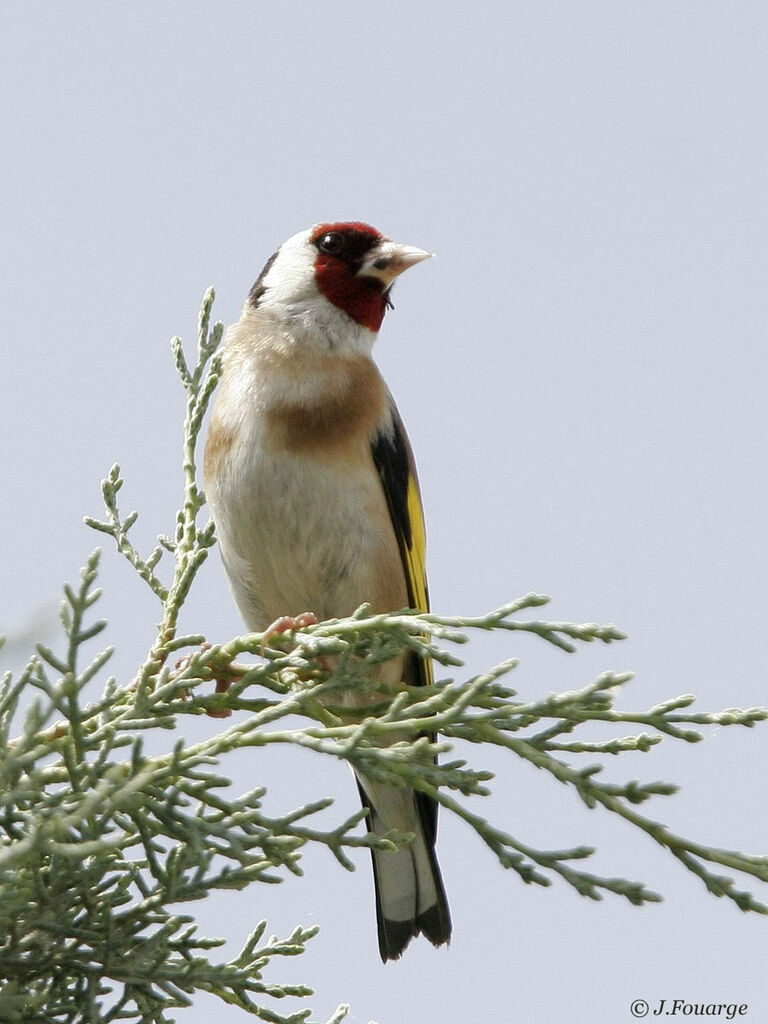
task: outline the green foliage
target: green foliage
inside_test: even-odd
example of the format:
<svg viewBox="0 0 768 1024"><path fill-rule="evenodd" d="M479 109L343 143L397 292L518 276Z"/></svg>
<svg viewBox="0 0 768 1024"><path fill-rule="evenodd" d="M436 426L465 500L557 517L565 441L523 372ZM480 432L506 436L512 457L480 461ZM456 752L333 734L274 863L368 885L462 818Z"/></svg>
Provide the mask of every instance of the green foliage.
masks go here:
<svg viewBox="0 0 768 1024"><path fill-rule="evenodd" d="M92 695L112 652L108 648L87 660L84 647L104 629L93 613L98 552L87 561L78 588L66 587L61 612L64 641L60 652L42 646L17 678L3 677L0 695L0 1019L11 1022L171 1021L167 1011L189 1005L195 991L206 991L272 1024L306 1021L311 1010L279 1011L287 996L304 1000L312 991L301 985L268 981L285 957L301 954L316 928L298 928L284 939L266 938L266 922L258 924L236 958L221 963L211 955L223 941L199 936L193 916L174 912L175 905L212 897L216 890L279 882L287 872L298 874L304 845L321 843L348 869L350 847L390 847L409 840L407 833L377 838L361 830L362 810L330 831L313 828L313 818L332 803L324 799L274 819L263 812L263 788L232 796L220 768L229 754L244 747L290 744L346 761L373 777L422 790L468 823L499 860L528 883L548 885L556 875L592 900L610 892L637 904L661 899L639 882L595 876L581 866L593 851L587 847L541 852L493 825L471 809L492 776L448 755L455 740L498 746L545 771L591 807L601 806L649 835L703 881L709 892L733 900L741 909L766 913L768 907L710 868L711 864L768 882L768 860L689 841L639 811L653 797L672 795L676 787L665 783L611 784L600 779L600 765L582 758L650 750L664 738L691 743L703 738L693 725L752 725L768 716L766 708L690 713L693 696L678 697L643 712L618 712L613 701L631 677L607 673L583 689L525 702L505 682L518 663L512 659L477 677L402 690L354 721L344 709L343 690L366 686L370 666L409 648L454 670L463 664L447 646L465 643L469 629L527 632L570 652L581 642L620 640L616 627L520 618L548 600L534 593L477 619L413 613L373 615L364 606L352 617L307 627L287 638L249 634L220 645L177 633L178 614L214 541L213 524L197 525L205 499L197 483L196 453L201 424L219 375L221 324L210 328L211 290L202 305L195 369L190 370L178 338L173 343L176 366L188 396L183 445L184 498L172 537L164 536L146 558L129 539L136 513L122 517L116 500L123 481L116 466L103 483L106 518L87 522L112 539L163 607L157 634L133 681L105 680L100 697ZM171 740L162 755L145 754L143 739L153 730L175 731L180 716L228 709L248 712L219 733L188 747ZM610 723L641 730L606 740L581 738L590 723ZM212 681L228 679L228 693L213 693ZM159 569L165 555L173 561L165 583ZM285 726L287 716L300 716L303 727ZM438 731L443 739L432 743L423 733ZM342 1005L331 1020L341 1021L347 1010Z"/></svg>

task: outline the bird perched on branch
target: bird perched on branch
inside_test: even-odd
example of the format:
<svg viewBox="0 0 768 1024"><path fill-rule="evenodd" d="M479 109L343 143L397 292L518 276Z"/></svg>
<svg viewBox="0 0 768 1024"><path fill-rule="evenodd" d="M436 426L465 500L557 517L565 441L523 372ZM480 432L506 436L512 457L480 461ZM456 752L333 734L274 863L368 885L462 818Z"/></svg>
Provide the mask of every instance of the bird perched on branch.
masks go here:
<svg viewBox="0 0 768 1024"><path fill-rule="evenodd" d="M432 255L422 249L395 243L365 223L324 223L290 237L270 258L250 292L239 321L228 330L223 367L205 451L205 489L217 530L222 558L237 605L250 630L289 630L319 619L346 616L367 601L375 612L428 608L423 514L412 453L400 416L371 354L388 305L393 282L401 273ZM434 801L414 789L383 784L355 772L371 831L381 836L392 829L415 834L412 841L392 851L372 850L381 959L398 959L413 936L423 934L436 946L450 941L451 921L435 853L437 807ZM431 664L409 652L376 668L377 686L431 683Z"/></svg>

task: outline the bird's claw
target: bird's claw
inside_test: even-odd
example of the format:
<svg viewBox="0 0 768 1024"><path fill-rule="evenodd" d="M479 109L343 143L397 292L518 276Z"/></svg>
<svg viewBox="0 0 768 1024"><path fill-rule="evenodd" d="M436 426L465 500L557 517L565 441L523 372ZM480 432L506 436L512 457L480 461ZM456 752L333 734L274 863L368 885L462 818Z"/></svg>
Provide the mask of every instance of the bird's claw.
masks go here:
<svg viewBox="0 0 768 1024"><path fill-rule="evenodd" d="M232 713L231 709L227 708L206 708L206 714L210 717L220 719L230 717ZM216 679L215 693L226 693L231 685L231 680Z"/></svg>
<svg viewBox="0 0 768 1024"><path fill-rule="evenodd" d="M232 713L230 708L209 708L205 712L209 717L218 718L223 718L230 717ZM190 665L194 655L186 655L175 662L175 669L177 673L184 672ZM217 678L215 693L225 693L230 687L232 680ZM204 652L211 649L212 644L206 641L200 644L200 652Z"/></svg>
<svg viewBox="0 0 768 1024"><path fill-rule="evenodd" d="M262 641L262 649L272 636L279 635L288 632L292 632L318 623L317 616L311 612L304 612L296 616L282 616L275 620L267 629L264 634Z"/></svg>
<svg viewBox="0 0 768 1024"><path fill-rule="evenodd" d="M178 659L175 663L175 673L179 674L189 668L194 655L190 654ZM200 644L200 653L203 653L211 649L212 645L210 642L204 641Z"/></svg>

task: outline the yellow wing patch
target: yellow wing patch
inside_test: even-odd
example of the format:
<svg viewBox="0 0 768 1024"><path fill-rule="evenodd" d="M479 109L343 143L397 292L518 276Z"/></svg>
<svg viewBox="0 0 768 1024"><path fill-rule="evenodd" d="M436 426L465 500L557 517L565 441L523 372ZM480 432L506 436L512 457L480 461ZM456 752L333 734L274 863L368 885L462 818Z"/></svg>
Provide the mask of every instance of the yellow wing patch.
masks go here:
<svg viewBox="0 0 768 1024"><path fill-rule="evenodd" d="M402 421L390 396L391 419L371 441L371 454L382 484L399 549L405 578L410 606L424 612L430 610L426 574L426 543L424 517L414 460ZM418 659L419 681L427 686L433 684L433 674L430 659Z"/></svg>
<svg viewBox="0 0 768 1024"><path fill-rule="evenodd" d="M426 537L422 503L417 482L413 475L409 473L406 498L406 507L411 533L411 543L405 550L408 585L414 607L420 611L429 611L426 575Z"/></svg>
<svg viewBox="0 0 768 1024"><path fill-rule="evenodd" d="M409 473L406 498L406 507L411 533L411 544L404 547L404 567L406 572L409 592L412 596L413 606L420 611L429 611L429 601L426 574L426 536L422 502L417 481L413 474ZM434 681L433 669L431 660L425 659L422 664L425 685L432 685Z"/></svg>

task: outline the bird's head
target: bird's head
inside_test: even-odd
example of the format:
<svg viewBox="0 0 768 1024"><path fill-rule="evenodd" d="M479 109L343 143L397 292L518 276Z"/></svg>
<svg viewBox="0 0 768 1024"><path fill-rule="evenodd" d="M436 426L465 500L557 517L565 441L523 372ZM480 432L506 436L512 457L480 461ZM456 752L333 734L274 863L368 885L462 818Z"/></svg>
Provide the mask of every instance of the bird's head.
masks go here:
<svg viewBox="0 0 768 1024"><path fill-rule="evenodd" d="M271 257L250 292L246 308L261 309L306 331L314 330L332 336L335 346L345 334L351 338L365 332L375 336L380 327L387 307L393 282L406 269L430 257L431 253L415 247L394 242L369 225L359 222L341 222L316 225L289 238Z"/></svg>

